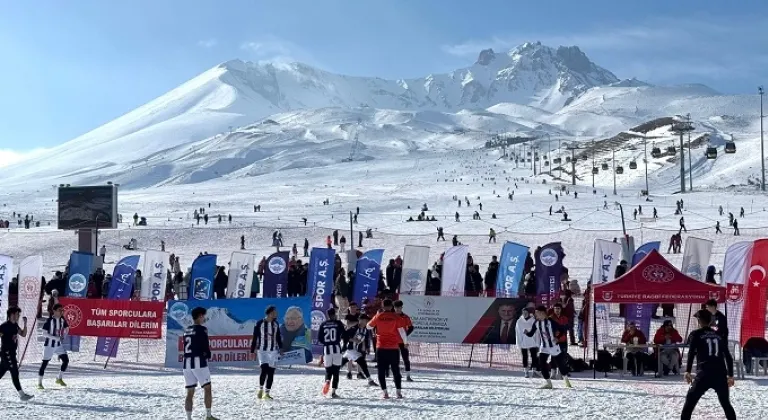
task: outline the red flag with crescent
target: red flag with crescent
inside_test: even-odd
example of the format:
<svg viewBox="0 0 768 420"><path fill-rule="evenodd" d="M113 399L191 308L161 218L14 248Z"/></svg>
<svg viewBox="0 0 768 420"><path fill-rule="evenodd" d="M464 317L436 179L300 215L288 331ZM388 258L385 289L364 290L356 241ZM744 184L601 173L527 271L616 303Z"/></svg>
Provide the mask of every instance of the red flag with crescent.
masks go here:
<svg viewBox="0 0 768 420"><path fill-rule="evenodd" d="M741 340L742 344L752 337L763 337L765 333L766 305L768 298L768 239L755 240L751 255L750 263L745 280L744 289L744 307L741 325Z"/></svg>

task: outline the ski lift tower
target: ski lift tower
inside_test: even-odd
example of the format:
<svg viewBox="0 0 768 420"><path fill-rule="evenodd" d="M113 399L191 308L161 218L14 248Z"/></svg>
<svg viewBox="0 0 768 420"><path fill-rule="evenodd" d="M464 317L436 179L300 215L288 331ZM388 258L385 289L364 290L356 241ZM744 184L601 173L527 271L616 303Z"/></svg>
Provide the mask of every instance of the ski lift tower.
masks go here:
<svg viewBox="0 0 768 420"><path fill-rule="evenodd" d="M584 147L580 147L576 145L578 143L572 143L571 145L566 147L566 150L569 150L571 153L571 157L572 175L571 173L572 181L572 185L576 186L576 171L575 164L576 162L575 151L585 149Z"/></svg>
<svg viewBox="0 0 768 420"><path fill-rule="evenodd" d="M361 124L361 120L359 117L357 120L357 124L355 129L355 133L354 142L351 149L350 154L348 158L342 160L342 162L350 162L354 161L356 154L360 148L359 136L359 132Z"/></svg>
<svg viewBox="0 0 768 420"><path fill-rule="evenodd" d="M683 144L684 140L684 135L694 130L694 126L690 120L684 117L678 115L673 118L673 122L670 130L677 135L679 135L680 141L680 171L681 193L686 193L685 176L685 168L684 166L685 160Z"/></svg>

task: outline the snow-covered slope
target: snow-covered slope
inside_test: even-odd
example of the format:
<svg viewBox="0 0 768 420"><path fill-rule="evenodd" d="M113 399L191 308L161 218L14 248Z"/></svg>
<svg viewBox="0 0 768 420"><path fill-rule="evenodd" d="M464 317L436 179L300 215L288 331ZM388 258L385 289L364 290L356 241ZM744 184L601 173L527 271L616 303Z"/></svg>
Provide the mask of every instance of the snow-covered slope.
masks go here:
<svg viewBox="0 0 768 420"><path fill-rule="evenodd" d="M357 136L360 142L354 159L393 159L413 153L434 152L481 147L495 133L518 133L567 141L608 137L654 118L690 112L701 131L751 141L757 129L753 97L721 95L704 85L657 87L633 79L620 81L610 72L592 63L577 47L550 48L539 43L526 43L503 55L484 49L473 65L452 72L413 79L393 80L337 75L302 64L255 64L234 59L207 71L161 97L78 138L0 171L0 180L5 185L118 182L129 189L168 184L204 182L216 178L237 178L286 169L334 165L349 155ZM753 166L753 154L739 164ZM702 177L710 166L701 165Z"/></svg>
<svg viewBox="0 0 768 420"><path fill-rule="evenodd" d="M527 43L501 56L491 51L483 51L475 65L445 74L435 74L416 79L398 80L337 75L302 64L257 64L235 60L224 63L202 74L161 97L107 124L11 169L7 172L20 176L48 179L75 174L82 170L122 165L129 161L140 160L178 145L200 140L258 120L278 112L329 107L367 107L402 110L427 110L455 112L465 108L485 108L501 102L515 102L555 110L591 87L617 82L615 75L593 64L577 47L550 48L539 44Z"/></svg>

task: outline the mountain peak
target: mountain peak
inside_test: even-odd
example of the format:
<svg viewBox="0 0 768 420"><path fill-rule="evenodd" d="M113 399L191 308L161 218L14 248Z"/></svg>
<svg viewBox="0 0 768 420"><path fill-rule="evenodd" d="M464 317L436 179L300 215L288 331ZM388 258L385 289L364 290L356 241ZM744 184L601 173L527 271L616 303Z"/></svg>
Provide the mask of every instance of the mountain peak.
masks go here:
<svg viewBox="0 0 768 420"><path fill-rule="evenodd" d="M489 47L489 49L485 49L481 51L477 60L476 64L483 65L487 65L491 63L496 57L496 55L492 48L491 50Z"/></svg>

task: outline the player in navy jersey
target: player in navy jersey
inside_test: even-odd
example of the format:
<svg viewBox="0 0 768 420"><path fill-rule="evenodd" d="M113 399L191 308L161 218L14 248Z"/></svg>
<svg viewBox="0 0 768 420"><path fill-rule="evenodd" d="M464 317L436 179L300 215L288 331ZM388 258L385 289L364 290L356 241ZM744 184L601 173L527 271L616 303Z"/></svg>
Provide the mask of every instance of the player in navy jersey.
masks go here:
<svg viewBox="0 0 768 420"><path fill-rule="evenodd" d="M193 402L195 390L198 385L204 390L204 402L206 410L206 420L218 420L211 414L212 402L211 377L208 362L211 357L207 328L203 326L207 310L198 306L190 312L194 323L185 329L183 337L184 343L183 374L187 391L185 403L186 416L188 420L192 419Z"/></svg>
<svg viewBox="0 0 768 420"><path fill-rule="evenodd" d="M18 323L21 313L21 309L17 307L10 307L7 311L7 322L0 324L0 379L4 376L6 372L10 372L13 384L19 395L21 400L25 401L34 397L25 393L20 384L17 356L18 342L18 336L26 337L27 333L27 318L23 316L23 328L19 328Z"/></svg>
<svg viewBox="0 0 768 420"><path fill-rule="evenodd" d="M702 396L710 389L714 390L725 413L727 420L736 420L736 415L729 399L729 387L734 386L733 367L733 359L728 348L728 344L721 334L710 327L714 316L709 310L699 310L696 315L700 328L692 332L689 338L689 348L685 378L687 384L692 384L689 390L682 410L681 419L686 420L690 419L694 409ZM697 359L697 372L694 380L691 375L694 357Z"/></svg>
<svg viewBox="0 0 768 420"><path fill-rule="evenodd" d="M69 328L67 321L62 317L63 309L62 304L54 304L51 309L51 317L47 319L43 326L43 336L45 339L43 343L43 359L39 371L39 376L38 389L44 389L43 384L43 377L46 369L52 357L56 355L61 362L61 366L55 383L66 388L66 384L63 380L63 374L67 369L69 362L68 356L62 342L63 338L67 336Z"/></svg>
<svg viewBox="0 0 768 420"><path fill-rule="evenodd" d="M282 352L283 345L279 325L277 321L278 313L275 306L268 306L265 311L265 318L257 322L254 328L253 337L251 345L251 353L257 353L257 357L259 362L261 372L259 381L260 387L256 397L265 400L271 400L270 392L272 387L278 359Z"/></svg>
<svg viewBox="0 0 768 420"><path fill-rule="evenodd" d="M372 379L367 365L366 356L370 353L371 349L372 334L371 330L367 329L367 322L371 319L365 313L358 317L347 315L348 328L345 333L343 346L344 350L342 362L342 366L347 363L355 362L358 366L363 379L368 379L368 386L378 386L378 384ZM347 378L351 379L351 371Z"/></svg>
<svg viewBox="0 0 768 420"><path fill-rule="evenodd" d="M344 325L337 318L335 309L332 308L327 311L327 320L320 325L318 335L318 340L319 344L323 345L323 358L325 369L325 382L322 389L323 395L327 395L330 387L331 391L330 398L338 398L336 391L338 387L340 370L342 365L342 347L341 345L345 330Z"/></svg>

